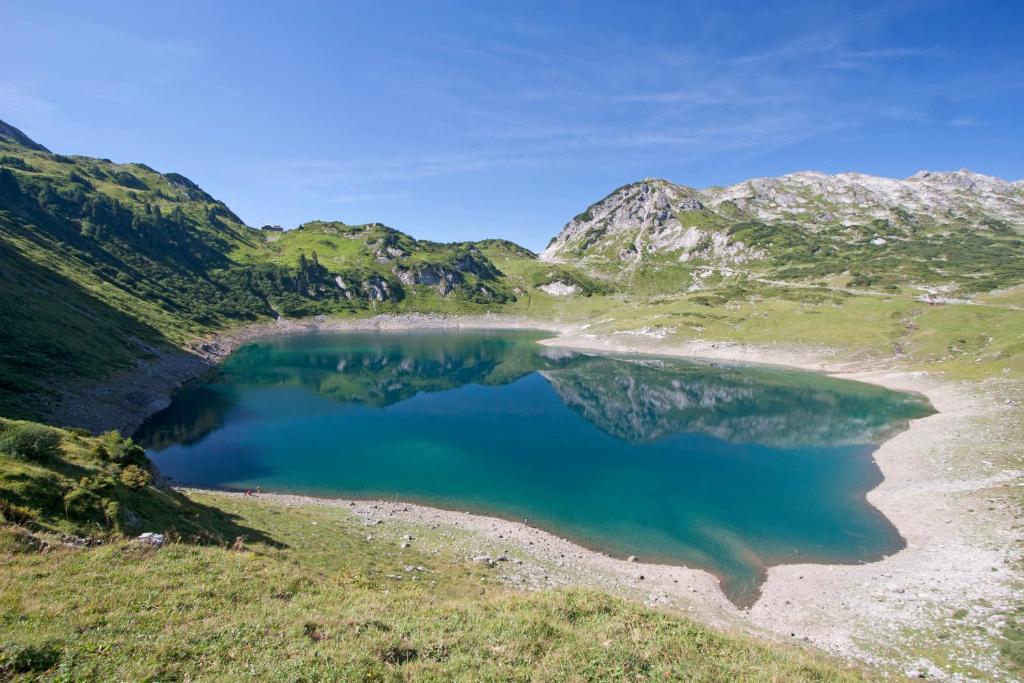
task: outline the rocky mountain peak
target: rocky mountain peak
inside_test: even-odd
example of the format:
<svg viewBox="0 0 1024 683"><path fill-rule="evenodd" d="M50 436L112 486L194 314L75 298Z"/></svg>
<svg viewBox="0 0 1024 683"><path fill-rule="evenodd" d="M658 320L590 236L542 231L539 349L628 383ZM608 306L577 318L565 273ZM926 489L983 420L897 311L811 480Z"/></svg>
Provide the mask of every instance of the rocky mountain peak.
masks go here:
<svg viewBox="0 0 1024 683"><path fill-rule="evenodd" d="M541 259L642 259L647 254L676 253L682 262L698 256L708 260L742 260L755 255L743 245L731 241L728 227L742 221L797 224L810 232L887 221L895 225L969 225L985 218L1024 228L1024 182L1013 183L965 169L949 172L921 171L903 180L852 172L831 174L805 170L776 177L753 178L728 187L715 187L701 191L660 179L648 179L621 187L574 218L541 254Z"/></svg>
<svg viewBox="0 0 1024 683"><path fill-rule="evenodd" d="M660 234L681 227L678 216L683 213L704 210L699 191L661 179L648 178L619 188L575 217L565 227L562 232L540 255L542 259L553 258L565 243L574 242L585 248L591 240L627 233L651 233Z"/></svg>
<svg viewBox="0 0 1024 683"><path fill-rule="evenodd" d="M1012 190L1014 184L999 178L973 172L967 169L962 169L954 172L942 172L920 171L907 179L907 183L923 183L933 187L951 190L964 190L978 194L985 193L1005 193Z"/></svg>

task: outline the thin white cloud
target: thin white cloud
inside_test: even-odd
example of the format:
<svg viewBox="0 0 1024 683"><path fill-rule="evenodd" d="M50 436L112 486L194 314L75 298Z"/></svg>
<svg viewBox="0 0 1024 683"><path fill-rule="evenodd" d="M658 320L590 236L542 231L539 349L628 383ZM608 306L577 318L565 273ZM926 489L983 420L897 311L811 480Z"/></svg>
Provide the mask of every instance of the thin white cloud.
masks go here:
<svg viewBox="0 0 1024 683"><path fill-rule="evenodd" d="M55 106L47 100L35 94L31 88L23 84L6 81L0 81L0 118L27 122L34 121L55 111Z"/></svg>
<svg viewBox="0 0 1024 683"><path fill-rule="evenodd" d="M738 92L725 92L695 88L684 90L674 90L650 92L642 92L618 95L608 98L611 102L665 105L685 105L695 107L703 106L776 104L793 101L794 97L786 94L755 95L750 93Z"/></svg>
<svg viewBox="0 0 1024 683"><path fill-rule="evenodd" d="M349 204L370 203L408 199L411 195L407 193L363 193L359 194L350 194L325 197L324 201L340 204Z"/></svg>
<svg viewBox="0 0 1024 683"><path fill-rule="evenodd" d="M300 159L280 160L239 167L236 171L262 185L286 188L304 193L308 196L339 203L367 202L382 198L394 199L400 196L392 192L350 192L350 188L363 187L483 171L489 169L528 165L530 160L506 155L490 156L453 155L405 158L377 158L362 160Z"/></svg>

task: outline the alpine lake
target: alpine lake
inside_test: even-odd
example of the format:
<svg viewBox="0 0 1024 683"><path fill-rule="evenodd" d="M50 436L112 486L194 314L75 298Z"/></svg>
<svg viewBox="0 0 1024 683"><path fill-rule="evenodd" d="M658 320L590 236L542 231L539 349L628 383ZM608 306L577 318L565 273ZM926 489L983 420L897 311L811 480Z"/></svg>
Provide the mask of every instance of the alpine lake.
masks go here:
<svg viewBox="0 0 1024 683"><path fill-rule="evenodd" d="M799 562L850 564L877 560L904 547L903 539L884 515L866 501L866 494L883 479L872 455L878 445L933 409L923 397L801 371L652 356L586 354L537 344L543 332L506 331L322 332L266 338L239 348L211 373L177 392L168 408L150 418L137 435L162 473L178 485L366 499L394 499L523 521L610 555L706 569L718 577L725 594L740 607L754 603L768 566Z"/></svg>

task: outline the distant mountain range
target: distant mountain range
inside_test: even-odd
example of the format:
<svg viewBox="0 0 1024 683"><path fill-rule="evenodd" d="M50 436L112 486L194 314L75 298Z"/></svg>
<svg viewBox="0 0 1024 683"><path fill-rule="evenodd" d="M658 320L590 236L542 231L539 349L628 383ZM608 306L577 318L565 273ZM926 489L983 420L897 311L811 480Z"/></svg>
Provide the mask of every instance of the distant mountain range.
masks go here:
<svg viewBox="0 0 1024 683"><path fill-rule="evenodd" d="M856 173L832 175L810 172L750 180L728 187L699 190L658 179L648 179L619 188L572 219L540 255L541 260L580 264L609 274L645 266L742 266L759 271L779 271L787 277L824 277L859 271L861 284L941 284L970 293L1021 281L1020 257L1024 256L1024 184L964 171L937 173L922 171L902 181Z"/></svg>
<svg viewBox="0 0 1024 683"><path fill-rule="evenodd" d="M610 295L616 298L702 296L707 307L742 297L772 297L784 286L787 296L813 302L862 290L924 294L951 300L1024 282L1024 185L969 172L919 173L903 181L852 173L835 175L806 172L701 190L651 178L619 188L572 219L539 256L505 239L445 244L421 240L382 224L348 225L339 221L312 221L289 231L250 228L227 206L181 174L159 172L143 164L54 153L0 120L0 349L0 414L21 417L46 415L68 383L96 380L148 358L179 352L207 333L275 317L415 311L474 313L496 310L533 315L579 296Z"/></svg>

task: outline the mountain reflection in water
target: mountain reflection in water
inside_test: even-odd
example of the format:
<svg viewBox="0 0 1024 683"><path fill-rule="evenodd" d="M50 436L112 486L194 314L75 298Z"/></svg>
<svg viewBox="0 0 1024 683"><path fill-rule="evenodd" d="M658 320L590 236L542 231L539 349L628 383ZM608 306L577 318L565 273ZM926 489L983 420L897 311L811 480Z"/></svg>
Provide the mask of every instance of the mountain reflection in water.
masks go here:
<svg viewBox="0 0 1024 683"><path fill-rule="evenodd" d="M607 552L705 568L717 574L727 595L740 605L754 601L767 566L787 562L853 562L874 560L903 546L901 537L864 496L882 478L870 455L878 443L931 410L921 397L802 372L656 357L587 355L536 344L536 332L453 332L314 334L266 339L238 349L213 374L177 393L169 408L152 418L138 434L162 472L183 484L364 497L389 497L531 521L551 531Z"/></svg>
<svg viewBox="0 0 1024 683"><path fill-rule="evenodd" d="M280 347L270 340L242 347L203 383L184 388L177 396L173 409L160 414L143 426L139 438L156 450L174 443L193 443L222 425L224 413L232 406L231 391L211 391L211 386L300 386L337 401L380 407L396 404L423 392L442 392L470 384L498 387L537 371L548 381L565 404L606 433L637 445L683 432L702 434L733 442L752 442L782 447L877 444L904 427L906 420L922 416L927 404L919 397L891 392L873 385L835 380L815 374L697 360L627 356L601 356L527 343L542 336L461 332L456 335L404 333L400 335L349 335L340 349L321 343Z"/></svg>

